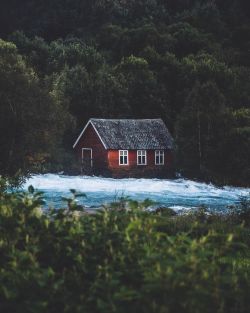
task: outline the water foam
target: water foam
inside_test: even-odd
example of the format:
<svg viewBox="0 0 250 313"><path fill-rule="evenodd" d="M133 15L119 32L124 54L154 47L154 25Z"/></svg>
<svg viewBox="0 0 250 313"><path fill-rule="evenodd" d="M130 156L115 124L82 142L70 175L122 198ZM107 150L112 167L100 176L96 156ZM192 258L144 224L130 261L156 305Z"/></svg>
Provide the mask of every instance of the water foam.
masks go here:
<svg viewBox="0 0 250 313"><path fill-rule="evenodd" d="M227 187L219 188L213 185L180 178L175 180L163 179L118 179L83 176L68 176L52 174L36 175L32 177L25 183L24 187L26 190L29 185L33 185L37 189L45 192L45 196L53 202L53 197L58 199L66 194L72 189L89 194L89 200L85 200L85 204L94 205L100 205L101 201L107 202L113 199L117 195L127 195L135 199L142 200L146 198L150 198L162 204L174 206L189 207L207 205L211 207L231 205L238 201L239 197L249 195L250 189L244 188L239 188Z"/></svg>

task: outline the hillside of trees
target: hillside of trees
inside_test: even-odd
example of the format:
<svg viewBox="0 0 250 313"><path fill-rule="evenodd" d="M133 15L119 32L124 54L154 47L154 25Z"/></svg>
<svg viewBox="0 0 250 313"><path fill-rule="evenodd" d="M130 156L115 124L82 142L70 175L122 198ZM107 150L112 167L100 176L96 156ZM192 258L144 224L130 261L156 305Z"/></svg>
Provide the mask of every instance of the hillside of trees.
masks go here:
<svg viewBox="0 0 250 313"><path fill-rule="evenodd" d="M75 164L72 148L76 136L90 117L117 118L163 118L175 139L176 169L185 176L214 182L218 184L250 185L250 12L244 0L89 0L2 0L0 19L0 175L7 176L45 171L65 171L73 173Z"/></svg>

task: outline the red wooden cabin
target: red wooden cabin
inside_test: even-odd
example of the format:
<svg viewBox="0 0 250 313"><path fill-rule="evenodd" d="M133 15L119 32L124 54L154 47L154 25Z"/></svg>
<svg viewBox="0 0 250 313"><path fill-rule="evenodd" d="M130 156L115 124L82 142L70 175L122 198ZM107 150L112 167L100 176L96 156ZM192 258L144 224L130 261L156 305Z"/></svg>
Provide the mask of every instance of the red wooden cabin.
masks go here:
<svg viewBox="0 0 250 313"><path fill-rule="evenodd" d="M81 173L88 175L92 174L116 177L167 177L172 173L173 163L172 150L173 152L173 139L165 125L161 119L90 119L80 134L73 146L80 162Z"/></svg>

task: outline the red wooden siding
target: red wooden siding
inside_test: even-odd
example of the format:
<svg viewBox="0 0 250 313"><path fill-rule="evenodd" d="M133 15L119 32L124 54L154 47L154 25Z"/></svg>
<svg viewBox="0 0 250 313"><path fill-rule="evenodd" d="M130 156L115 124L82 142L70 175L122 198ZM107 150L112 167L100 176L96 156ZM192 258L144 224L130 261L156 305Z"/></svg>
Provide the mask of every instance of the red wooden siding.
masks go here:
<svg viewBox="0 0 250 313"><path fill-rule="evenodd" d="M82 148L91 148L92 150L93 166L94 169L99 169L99 170L108 168L107 155L107 150L105 149L96 132L91 124L89 124L89 125L82 136L77 144L76 149L79 160L81 160L82 156Z"/></svg>

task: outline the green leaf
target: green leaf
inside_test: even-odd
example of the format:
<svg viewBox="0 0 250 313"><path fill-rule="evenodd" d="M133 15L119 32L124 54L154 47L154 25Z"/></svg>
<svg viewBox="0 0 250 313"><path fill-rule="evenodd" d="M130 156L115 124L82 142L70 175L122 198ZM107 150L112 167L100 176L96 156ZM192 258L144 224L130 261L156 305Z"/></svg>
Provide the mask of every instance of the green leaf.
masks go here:
<svg viewBox="0 0 250 313"><path fill-rule="evenodd" d="M32 194L36 191L35 190L33 186L31 184L28 188L28 192Z"/></svg>

